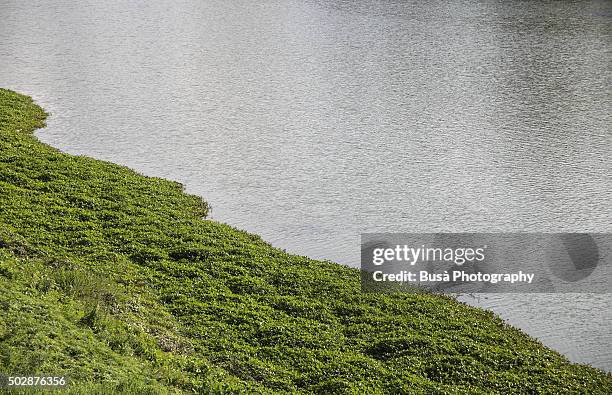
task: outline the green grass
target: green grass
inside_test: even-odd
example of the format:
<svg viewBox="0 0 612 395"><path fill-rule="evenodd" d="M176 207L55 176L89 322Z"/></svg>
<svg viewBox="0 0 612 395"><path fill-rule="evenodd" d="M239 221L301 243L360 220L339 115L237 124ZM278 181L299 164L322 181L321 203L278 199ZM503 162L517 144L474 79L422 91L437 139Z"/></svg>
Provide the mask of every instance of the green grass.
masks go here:
<svg viewBox="0 0 612 395"><path fill-rule="evenodd" d="M612 393L612 377L596 369L573 363L486 311L464 305L446 297L426 294L361 294L358 270L288 254L253 235L204 218L209 207L200 198L185 194L178 183L146 177L124 167L98 160L64 154L39 142L31 133L43 125L46 114L27 97L0 89L0 373L67 375L72 393L180 393L185 392L316 393Z"/></svg>

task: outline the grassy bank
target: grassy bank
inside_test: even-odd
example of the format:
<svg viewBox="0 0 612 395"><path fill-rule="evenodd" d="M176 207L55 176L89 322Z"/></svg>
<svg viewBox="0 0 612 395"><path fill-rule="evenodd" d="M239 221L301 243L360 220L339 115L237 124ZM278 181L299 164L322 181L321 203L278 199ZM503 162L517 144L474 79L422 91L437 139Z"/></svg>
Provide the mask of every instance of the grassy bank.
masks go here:
<svg viewBox="0 0 612 395"><path fill-rule="evenodd" d="M27 97L0 89L0 373L67 375L73 393L107 392L111 390L136 393L205 392L436 393L545 392L612 393L612 378L597 369L569 363L565 358L503 322L492 314L437 295L361 295L358 270L284 253L256 236L204 218L208 206L199 198L184 194L179 184L160 179L144 177L124 167L84 157L69 156L43 144L32 136L33 130L44 125L45 113Z"/></svg>

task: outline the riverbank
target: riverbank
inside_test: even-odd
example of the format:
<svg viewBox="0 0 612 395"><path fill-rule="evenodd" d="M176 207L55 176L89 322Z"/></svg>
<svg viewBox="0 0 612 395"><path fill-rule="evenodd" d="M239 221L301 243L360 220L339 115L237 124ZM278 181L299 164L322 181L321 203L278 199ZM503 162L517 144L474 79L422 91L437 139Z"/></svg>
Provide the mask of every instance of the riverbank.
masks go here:
<svg viewBox="0 0 612 395"><path fill-rule="evenodd" d="M26 96L0 89L0 307L0 373L40 373L69 376L72 391L174 392L205 391L360 393L443 392L568 392L611 393L612 377L596 369L573 363L489 313L438 295L369 295L360 293L359 274L356 269L287 254L253 235L207 219L208 205L198 197L184 194L179 183L142 176L124 167L84 157L66 155L34 139L32 131L44 125L45 113Z"/></svg>

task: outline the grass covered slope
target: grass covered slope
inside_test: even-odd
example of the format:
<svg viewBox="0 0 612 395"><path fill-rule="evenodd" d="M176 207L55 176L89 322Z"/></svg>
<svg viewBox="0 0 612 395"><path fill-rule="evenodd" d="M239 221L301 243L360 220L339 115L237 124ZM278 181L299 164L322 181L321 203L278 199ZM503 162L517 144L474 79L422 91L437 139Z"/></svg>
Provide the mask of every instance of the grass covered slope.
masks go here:
<svg viewBox="0 0 612 395"><path fill-rule="evenodd" d="M612 378L597 369L574 364L485 311L467 306L445 297L423 294L393 295L361 294L358 270L292 255L270 246L257 236L203 218L208 206L198 198L184 194L179 184L160 179L144 177L124 167L92 159L67 155L37 141L31 133L42 125L46 114L27 97L5 90L0 90L0 373L69 375L71 391L82 393L117 391L139 393L192 392L411 393L546 392L612 393Z"/></svg>

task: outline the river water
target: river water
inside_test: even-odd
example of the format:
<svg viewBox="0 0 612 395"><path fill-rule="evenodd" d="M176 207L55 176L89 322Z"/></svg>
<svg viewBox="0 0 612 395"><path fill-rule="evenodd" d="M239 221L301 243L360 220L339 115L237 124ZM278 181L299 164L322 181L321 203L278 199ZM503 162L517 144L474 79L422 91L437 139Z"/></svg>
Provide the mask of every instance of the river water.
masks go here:
<svg viewBox="0 0 612 395"><path fill-rule="evenodd" d="M296 253L356 266L359 261L359 234L365 232L553 232L570 231L612 232L612 68L612 2L608 1L372 1L310 0L262 1L194 0L162 1L0 1L0 86L30 94L53 115L38 136L44 141L63 150L123 164L146 174L181 181L189 192L200 195L213 205L212 218L259 234L273 244ZM573 359L612 371L612 297L608 295L480 295L468 302L492 309L508 321Z"/></svg>

